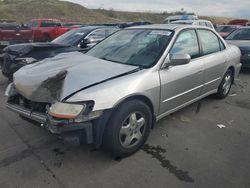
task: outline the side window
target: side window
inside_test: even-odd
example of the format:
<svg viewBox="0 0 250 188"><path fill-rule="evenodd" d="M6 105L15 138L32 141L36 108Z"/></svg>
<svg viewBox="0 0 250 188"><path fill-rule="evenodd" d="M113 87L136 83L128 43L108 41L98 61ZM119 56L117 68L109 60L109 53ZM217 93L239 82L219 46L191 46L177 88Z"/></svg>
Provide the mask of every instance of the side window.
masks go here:
<svg viewBox="0 0 250 188"><path fill-rule="evenodd" d="M213 30L213 26L210 24L212 23L206 22L207 27L212 28Z"/></svg>
<svg viewBox="0 0 250 188"><path fill-rule="evenodd" d="M192 59L199 57L200 53L199 51L199 47L197 38L196 33L194 30L185 30L187 31L183 31L178 37L170 52L170 54L188 54L190 55Z"/></svg>
<svg viewBox="0 0 250 188"><path fill-rule="evenodd" d="M94 31L86 38L91 39L101 39L106 37L106 29L99 29Z"/></svg>
<svg viewBox="0 0 250 188"><path fill-rule="evenodd" d="M39 25L38 21L33 21L31 25L31 27L38 27Z"/></svg>
<svg viewBox="0 0 250 188"><path fill-rule="evenodd" d="M199 22L199 25L203 26L207 26L205 22Z"/></svg>
<svg viewBox="0 0 250 188"><path fill-rule="evenodd" d="M110 35L119 30L117 29L107 29L107 35Z"/></svg>
<svg viewBox="0 0 250 188"><path fill-rule="evenodd" d="M225 46L220 39L218 39L219 41L221 51L225 49Z"/></svg>
<svg viewBox="0 0 250 188"><path fill-rule="evenodd" d="M218 37L211 31L207 30L203 30L205 29L202 30L198 30L198 33L200 37L202 47L203 51L203 55L206 55L220 51L220 46Z"/></svg>
<svg viewBox="0 0 250 188"><path fill-rule="evenodd" d="M41 23L41 27L54 27L61 26L61 24L56 22L50 21L42 21Z"/></svg>

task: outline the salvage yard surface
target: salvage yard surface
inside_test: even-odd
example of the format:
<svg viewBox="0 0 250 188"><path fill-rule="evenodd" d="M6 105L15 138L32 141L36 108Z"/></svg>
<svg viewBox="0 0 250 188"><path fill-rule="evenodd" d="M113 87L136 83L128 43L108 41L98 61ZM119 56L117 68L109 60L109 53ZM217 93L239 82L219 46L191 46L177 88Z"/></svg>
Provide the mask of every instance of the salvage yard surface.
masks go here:
<svg viewBox="0 0 250 188"><path fill-rule="evenodd" d="M32 125L23 120L16 114L9 111L5 106L6 99L3 94L8 82L1 74L0 77L0 175L0 188L28 187L75 187L85 187L90 188L95 187L116 188L153 187L161 188L204 187L250 188L250 96L250 71L244 71L240 75L237 85L233 86L230 96L223 100L218 100L208 97L161 120L151 132L149 139L143 149L132 156L124 159L114 159L101 150L95 151L90 146L70 147L63 145L61 141L41 128Z"/></svg>

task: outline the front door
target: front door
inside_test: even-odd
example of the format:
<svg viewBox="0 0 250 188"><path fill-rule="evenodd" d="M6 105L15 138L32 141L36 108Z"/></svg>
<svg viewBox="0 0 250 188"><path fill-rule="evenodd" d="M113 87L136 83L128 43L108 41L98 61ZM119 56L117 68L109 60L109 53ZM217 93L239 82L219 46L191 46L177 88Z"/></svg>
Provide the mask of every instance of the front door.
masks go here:
<svg viewBox="0 0 250 188"><path fill-rule="evenodd" d="M192 29L188 29L181 32L177 38L169 54L170 56L173 54L189 54L191 57L191 62L185 65L171 66L167 68L160 70L161 87L160 110L160 116L164 116L164 115L180 108L186 104L199 97L201 93L203 87L204 79L204 65L200 57L200 50L198 41L196 31Z"/></svg>

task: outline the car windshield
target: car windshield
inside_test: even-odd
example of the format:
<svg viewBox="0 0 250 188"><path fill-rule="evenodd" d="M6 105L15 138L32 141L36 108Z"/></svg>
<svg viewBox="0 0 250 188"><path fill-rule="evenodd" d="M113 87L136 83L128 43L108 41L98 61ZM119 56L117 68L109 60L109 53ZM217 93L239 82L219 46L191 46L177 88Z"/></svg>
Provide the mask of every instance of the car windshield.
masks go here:
<svg viewBox="0 0 250 188"><path fill-rule="evenodd" d="M243 29L239 29L231 33L226 39L229 40L250 40L250 28L241 28Z"/></svg>
<svg viewBox="0 0 250 188"><path fill-rule="evenodd" d="M216 28L217 33L218 32L222 32L229 33L236 29L235 27L231 26L220 26Z"/></svg>
<svg viewBox="0 0 250 188"><path fill-rule="evenodd" d="M96 57L102 59L118 63L139 66L145 68L151 67L155 64L162 54L172 37L173 31L167 30L153 30L149 29L145 30L137 29L129 29L120 31L119 31L98 44L90 50L87 54L88 55Z"/></svg>
<svg viewBox="0 0 250 188"><path fill-rule="evenodd" d="M75 46L79 44L81 39L85 36L90 32L90 29L83 28L79 29L71 30L60 36L52 41L52 43L57 43L64 44L68 45Z"/></svg>

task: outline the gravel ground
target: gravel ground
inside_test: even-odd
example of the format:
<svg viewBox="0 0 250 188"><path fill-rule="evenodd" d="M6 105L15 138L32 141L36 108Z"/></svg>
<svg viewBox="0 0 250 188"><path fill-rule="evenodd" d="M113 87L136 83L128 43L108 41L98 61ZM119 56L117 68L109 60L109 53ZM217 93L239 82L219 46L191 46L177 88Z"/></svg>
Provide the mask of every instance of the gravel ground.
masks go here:
<svg viewBox="0 0 250 188"><path fill-rule="evenodd" d="M16 114L9 111L5 106L6 99L3 94L8 81L0 74L0 121L0 187L4 188L25 187L23 188L68 187L76 188L81 187L90 188L94 187L117 188L129 187L138 188L144 187L171 188L207 187L250 188L250 95L250 71L241 72L237 85L233 87L230 96L223 100L217 100L211 97L206 98L163 119L155 126L144 148L132 156L124 159L114 159L102 150L94 151L90 146L72 147L66 146L54 136L42 129L24 121ZM226 126L221 129L217 124Z"/></svg>

